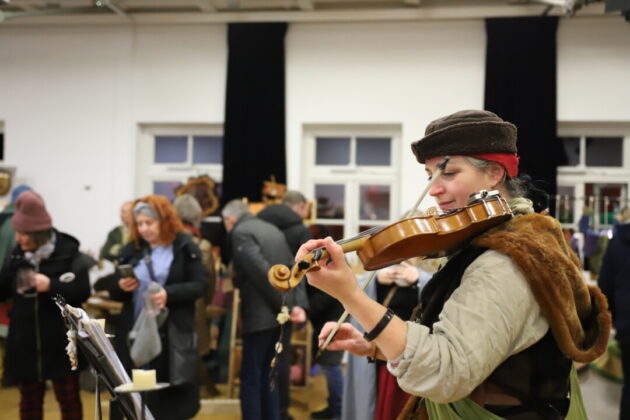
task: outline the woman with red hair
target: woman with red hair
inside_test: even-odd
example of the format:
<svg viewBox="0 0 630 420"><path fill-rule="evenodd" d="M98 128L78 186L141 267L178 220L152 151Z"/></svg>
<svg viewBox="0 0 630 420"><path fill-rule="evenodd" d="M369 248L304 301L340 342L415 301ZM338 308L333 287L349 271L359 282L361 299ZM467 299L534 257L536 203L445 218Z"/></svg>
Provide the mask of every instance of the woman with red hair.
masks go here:
<svg viewBox="0 0 630 420"><path fill-rule="evenodd" d="M201 253L191 236L183 232L183 226L174 208L164 196L151 195L134 201L130 232L132 241L120 251L119 263L133 267L133 273L122 274L110 288L110 294L113 299L125 302L116 331L116 350L126 368L139 367L156 370L157 381L170 383L171 387L148 394L148 406L156 419L185 419L193 417L199 409L199 394L197 380L197 362L195 328L195 301L203 295L206 284L207 275L201 259ZM156 319L158 331L152 335L144 329L139 329L131 349L128 344L129 333L145 310L156 309L161 313Z"/></svg>

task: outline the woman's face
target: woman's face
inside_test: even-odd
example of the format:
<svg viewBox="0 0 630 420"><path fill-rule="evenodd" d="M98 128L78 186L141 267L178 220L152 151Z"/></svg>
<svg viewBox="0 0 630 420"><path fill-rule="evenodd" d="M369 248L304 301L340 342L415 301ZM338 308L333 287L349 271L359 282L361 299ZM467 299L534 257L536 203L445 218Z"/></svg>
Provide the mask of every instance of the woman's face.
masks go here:
<svg viewBox="0 0 630 420"><path fill-rule="evenodd" d="M20 246L20 248L24 251L32 251L36 249L36 245L32 238L28 233L19 231L15 231L15 237L16 241Z"/></svg>
<svg viewBox="0 0 630 420"><path fill-rule="evenodd" d="M466 207L468 204L470 194L475 193L481 190L494 190L502 178L503 170L497 165L490 165L485 172L475 166L462 156L452 156L447 165L444 171L438 178L429 190L429 194L434 197L438 205L442 211ZM425 169L430 178L436 172L439 164L443 161L444 157L436 157L425 160Z"/></svg>
<svg viewBox="0 0 630 420"><path fill-rule="evenodd" d="M149 245L154 246L160 245L160 222L157 220L144 214L140 213L135 218L138 231L141 236Z"/></svg>

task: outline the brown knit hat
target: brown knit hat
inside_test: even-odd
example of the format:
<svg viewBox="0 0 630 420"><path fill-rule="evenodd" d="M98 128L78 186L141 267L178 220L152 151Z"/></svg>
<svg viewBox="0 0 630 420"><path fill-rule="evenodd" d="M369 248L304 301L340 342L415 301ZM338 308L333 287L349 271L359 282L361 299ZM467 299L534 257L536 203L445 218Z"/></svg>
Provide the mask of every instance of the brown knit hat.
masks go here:
<svg viewBox="0 0 630 420"><path fill-rule="evenodd" d="M19 196L15 204L15 213L12 219L12 226L15 231L26 232L35 232L47 230L52 228L52 221L50 216L46 209L45 204L41 196L32 191L24 191Z"/></svg>
<svg viewBox="0 0 630 420"><path fill-rule="evenodd" d="M427 126L424 137L410 145L419 163L424 163L427 159L440 156L455 155L467 155L491 153L503 153L516 154L517 128L512 124L503 120L493 113L485 110L463 110L433 121Z"/></svg>

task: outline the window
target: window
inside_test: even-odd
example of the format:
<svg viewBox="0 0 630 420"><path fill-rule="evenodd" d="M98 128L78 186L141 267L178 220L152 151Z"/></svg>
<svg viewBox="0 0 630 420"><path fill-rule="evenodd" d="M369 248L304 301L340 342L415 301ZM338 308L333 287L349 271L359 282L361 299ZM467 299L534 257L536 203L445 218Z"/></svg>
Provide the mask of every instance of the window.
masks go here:
<svg viewBox="0 0 630 420"><path fill-rule="evenodd" d="M183 185L183 182L177 181L153 181L153 187L152 194L162 195L168 198L172 202L175 198L175 191Z"/></svg>
<svg viewBox="0 0 630 420"><path fill-rule="evenodd" d="M214 164L221 165L223 156L223 138L219 136L192 136L193 146L193 150L192 155L194 164Z"/></svg>
<svg viewBox="0 0 630 420"><path fill-rule="evenodd" d="M628 205L628 184L630 177L630 125L621 123L560 123L558 125L559 140L563 145L567 158L567 164L558 168L558 190L556 198L556 214L561 223L568 227L576 228L584 209L588 207L593 213L591 220L591 228L597 230L610 227L614 221L614 215L622 208Z"/></svg>
<svg viewBox="0 0 630 420"><path fill-rule="evenodd" d="M556 213L556 216L561 223L568 224L572 224L577 221L574 219L575 195L575 186L557 186L557 203L558 209Z"/></svg>
<svg viewBox="0 0 630 420"><path fill-rule="evenodd" d="M141 133L138 144L136 183L136 195L141 196L151 194L161 194L173 200L175 196L175 190L184 184L189 178L205 174L211 177L216 183L219 191L222 178L222 169L223 147L222 127L218 125L141 125Z"/></svg>
<svg viewBox="0 0 630 420"><path fill-rule="evenodd" d="M560 138L567 157L567 162L566 166L573 167L623 167L623 136L565 136Z"/></svg>
<svg viewBox="0 0 630 420"><path fill-rule="evenodd" d="M391 138L383 137L359 137L355 138L345 137L327 137L321 136L315 138L316 146L316 152L315 165L369 166L382 166L386 167L391 166Z"/></svg>
<svg viewBox="0 0 630 420"><path fill-rule="evenodd" d="M180 135L154 135L154 154L153 163L158 164L184 164L188 165L193 164L221 165L223 154L223 138L218 136Z"/></svg>
<svg viewBox="0 0 630 420"><path fill-rule="evenodd" d="M350 163L350 149L351 143L350 138L336 137L316 137L316 154L315 165L346 165Z"/></svg>
<svg viewBox="0 0 630 420"><path fill-rule="evenodd" d="M585 137L585 143L586 166L591 167L599 166L606 167L623 167L623 156L622 148L623 142L623 137Z"/></svg>
<svg viewBox="0 0 630 420"><path fill-rule="evenodd" d="M359 185L359 219L364 220L390 220L390 192L391 186L387 185L372 185Z"/></svg>
<svg viewBox="0 0 630 420"><path fill-rule="evenodd" d="M580 163L580 144L581 140L580 137L571 136L567 137L559 137L564 149L567 159L567 166L578 166Z"/></svg>
<svg viewBox="0 0 630 420"><path fill-rule="evenodd" d="M390 224L398 215L398 183L400 176L399 171L398 156L401 128L395 125L378 125L368 126L341 125L337 126L305 126L305 150L303 167L305 171L305 178L308 182L303 189L306 195L312 197L316 201L317 210L315 223L311 226L314 236L319 237L330 235L336 240L353 236L372 227Z"/></svg>
<svg viewBox="0 0 630 420"><path fill-rule="evenodd" d="M603 226L612 225L614 222L614 217L621 209L627 195L627 186L625 183L621 184L609 183L585 183L585 197L587 197L586 205L592 209L595 216L596 224Z"/></svg>
<svg viewBox="0 0 630 420"><path fill-rule="evenodd" d="M156 135L154 138L154 150L155 150L153 162L157 164L178 163L185 163L188 159L188 136L170 136Z"/></svg>
<svg viewBox="0 0 630 420"><path fill-rule="evenodd" d="M357 150L356 160L358 165L366 165L391 166L391 138L365 137L356 138Z"/></svg>
<svg viewBox="0 0 630 420"><path fill-rule="evenodd" d="M317 206L317 217L320 219L344 219L345 188L345 184L315 184L315 195Z"/></svg>

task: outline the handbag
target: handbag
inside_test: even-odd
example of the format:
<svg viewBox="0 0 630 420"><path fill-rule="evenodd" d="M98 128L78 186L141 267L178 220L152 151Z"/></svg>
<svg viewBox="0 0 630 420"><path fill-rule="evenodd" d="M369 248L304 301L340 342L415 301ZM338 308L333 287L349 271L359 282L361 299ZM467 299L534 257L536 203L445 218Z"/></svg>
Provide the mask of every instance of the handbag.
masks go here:
<svg viewBox="0 0 630 420"><path fill-rule="evenodd" d="M195 383L198 373L197 334L193 331L182 331L178 330L174 323L170 322L167 325L167 333L169 345L169 381L172 386L181 385L187 383Z"/></svg>
<svg viewBox="0 0 630 420"><path fill-rule="evenodd" d="M145 298L144 306L140 313L127 337L128 341L131 359L136 367L140 367L146 365L162 353L162 344L159 329L166 320L168 313L168 308L163 308L157 315L153 310L149 310L147 302L151 298ZM148 288L147 293L153 293L161 287L156 280L149 251L147 249L144 260L153 283Z"/></svg>
<svg viewBox="0 0 630 420"><path fill-rule="evenodd" d="M130 354L131 359L136 367L141 367L147 364L156 358L162 352L162 345L158 329L157 318L147 313L146 309L142 309L131 330L128 335Z"/></svg>
<svg viewBox="0 0 630 420"><path fill-rule="evenodd" d="M197 337L195 331L182 331L178 330L174 322L166 322L166 332L169 345L168 348L169 382L171 386L176 386L188 383L194 383L197 377L198 370ZM159 284L154 273L150 250L147 250L144 260L148 270L151 279L155 284ZM168 308L164 307L157 318L160 319L163 313L168 313ZM159 327L166 320L163 317Z"/></svg>

